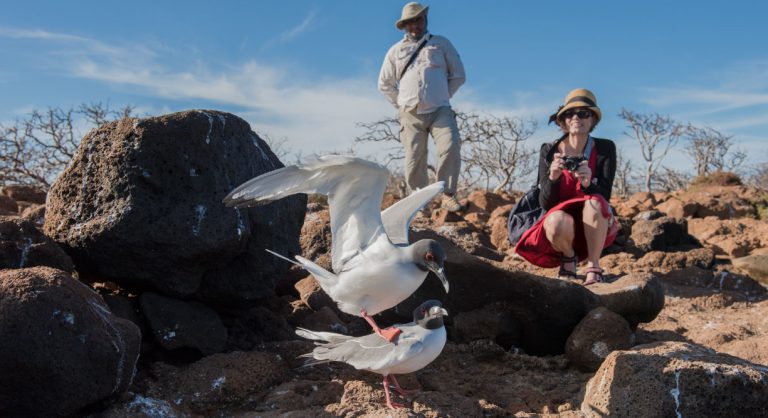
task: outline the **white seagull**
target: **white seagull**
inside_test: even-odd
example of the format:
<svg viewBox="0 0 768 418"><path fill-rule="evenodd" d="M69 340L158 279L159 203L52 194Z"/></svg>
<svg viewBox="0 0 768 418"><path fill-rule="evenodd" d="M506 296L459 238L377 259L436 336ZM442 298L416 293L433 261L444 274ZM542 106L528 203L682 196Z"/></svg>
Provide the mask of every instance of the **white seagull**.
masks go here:
<svg viewBox="0 0 768 418"><path fill-rule="evenodd" d="M441 353L446 341L446 332L443 321L443 316L448 316L447 312L438 300L428 300L415 309L413 315L414 319L411 323L395 325L403 331L393 342L383 341L375 333L360 337L354 337L326 332L318 332L297 328L296 334L305 338L326 343L315 342L317 346L312 352L299 356L311 359L304 364L307 366L334 361L344 362L360 370L368 370L382 375L387 405L393 409L405 406L392 402L387 380L390 380L399 394L404 395L410 391L402 389L396 379L395 374L411 373L427 366Z"/></svg>
<svg viewBox="0 0 768 418"><path fill-rule="evenodd" d="M441 246L435 240L421 240L409 246L408 237L409 225L418 210L444 189L441 181L416 191L380 213L380 205L389 174L387 169L376 163L353 157L334 155L326 155L312 161L271 171L248 181L235 189L224 200L225 205L239 208L260 205L298 193L320 193L328 196L332 238L332 265L333 273L300 256L295 257L298 264L314 275L321 287L337 304L341 312L364 317L377 334L391 342L400 331L395 327L380 329L371 316L397 305L416 291L430 271L434 271L448 293L449 285L443 269L445 254Z"/></svg>

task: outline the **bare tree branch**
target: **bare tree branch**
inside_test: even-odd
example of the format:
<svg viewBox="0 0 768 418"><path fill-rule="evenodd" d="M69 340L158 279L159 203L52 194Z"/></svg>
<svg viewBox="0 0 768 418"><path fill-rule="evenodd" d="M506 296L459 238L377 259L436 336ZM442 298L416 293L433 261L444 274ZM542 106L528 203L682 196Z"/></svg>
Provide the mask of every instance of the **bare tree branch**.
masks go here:
<svg viewBox="0 0 768 418"><path fill-rule="evenodd" d="M486 189L493 185L497 192L510 188L534 169L536 151L524 146L525 141L532 136L537 127L536 121L506 117L482 116L456 111L456 118L462 145L462 169L461 182L464 187L483 185ZM369 123L361 123L357 125L366 129L365 133L355 139L355 142L384 142L393 144L382 159L387 166L404 158L404 151L399 140L399 122L395 117Z"/></svg>
<svg viewBox="0 0 768 418"><path fill-rule="evenodd" d="M643 158L646 162L644 185L646 192L651 192L652 185L663 160L671 148L675 146L680 138L685 132L685 127L666 116L662 116L656 113L650 114L640 114L622 108L618 116L625 120L632 131L624 134L636 140L640 146Z"/></svg>
<svg viewBox="0 0 768 418"><path fill-rule="evenodd" d="M0 126L0 184L22 184L35 186L47 191L55 178L71 160L80 142L82 135L75 127L76 115L82 116L89 125L96 126L115 119L130 116L133 108L128 106L118 111L111 111L108 105L97 104L81 105L78 110L54 108L49 108L44 111L33 110L26 119L16 120L12 126Z"/></svg>

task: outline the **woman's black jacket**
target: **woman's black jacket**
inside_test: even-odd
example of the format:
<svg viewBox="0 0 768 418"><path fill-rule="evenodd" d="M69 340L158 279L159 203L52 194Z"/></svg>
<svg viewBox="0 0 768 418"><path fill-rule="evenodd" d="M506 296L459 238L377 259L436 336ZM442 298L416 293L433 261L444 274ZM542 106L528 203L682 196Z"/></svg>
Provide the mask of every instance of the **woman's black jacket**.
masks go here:
<svg viewBox="0 0 768 418"><path fill-rule="evenodd" d="M600 193L608 202L610 200L616 168L616 147L612 140L593 138L597 154L596 170L593 174L593 182L584 191L588 194ZM539 202L542 208L548 210L560 202L558 184L561 178L555 181L549 180L549 168L553 158L553 154L558 151L557 145L567 137L563 137L551 143L545 143L541 146L538 175L539 183Z"/></svg>

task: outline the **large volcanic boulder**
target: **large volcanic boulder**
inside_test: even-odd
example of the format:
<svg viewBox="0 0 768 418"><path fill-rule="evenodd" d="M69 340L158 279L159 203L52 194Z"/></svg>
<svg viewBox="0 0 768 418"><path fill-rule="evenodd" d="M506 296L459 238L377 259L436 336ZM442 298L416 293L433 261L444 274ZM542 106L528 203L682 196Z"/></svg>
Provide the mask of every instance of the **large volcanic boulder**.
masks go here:
<svg viewBox="0 0 768 418"><path fill-rule="evenodd" d="M681 342L664 342L638 346L628 351L616 351L610 354L587 386L581 409L587 416L668 417L752 417L765 415L768 396L768 368L725 354L719 354L705 347Z"/></svg>
<svg viewBox="0 0 768 418"><path fill-rule="evenodd" d="M33 222L17 217L0 217L0 269L33 267L38 266L47 266L70 272L74 271L74 266L72 260L57 243L39 231Z"/></svg>
<svg viewBox="0 0 768 418"><path fill-rule="evenodd" d="M139 330L133 323L113 316L104 302L97 294L65 272L47 267L0 270L0 369L0 416L58 416L69 415L87 405L127 389L134 375L141 339Z"/></svg>
<svg viewBox="0 0 768 418"><path fill-rule="evenodd" d="M285 273L287 265L266 252L266 248L288 255L299 252L298 238L305 210L305 196L295 196L258 208L238 210L226 207L220 202L233 188L256 176L283 166L278 159L245 121L231 114L213 111L187 111L146 119L125 119L104 125L86 135L71 163L49 191L44 230L71 254L82 276L110 280L128 288L151 289L176 297L195 296L200 299L220 303L243 303L261 299L273 293L275 279Z"/></svg>

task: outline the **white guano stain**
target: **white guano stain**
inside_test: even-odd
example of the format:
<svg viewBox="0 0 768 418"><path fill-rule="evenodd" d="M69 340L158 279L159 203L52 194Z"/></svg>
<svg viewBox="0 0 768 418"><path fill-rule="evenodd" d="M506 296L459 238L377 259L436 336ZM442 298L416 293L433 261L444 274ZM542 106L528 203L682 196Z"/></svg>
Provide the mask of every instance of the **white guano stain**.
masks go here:
<svg viewBox="0 0 768 418"><path fill-rule="evenodd" d="M192 231L193 235L197 236L199 234L202 221L203 221L207 208L202 205L195 206L196 224L192 226Z"/></svg>
<svg viewBox="0 0 768 418"><path fill-rule="evenodd" d="M605 359L610 353L610 351L606 343L602 341L596 341L592 346L591 352L597 357L601 359Z"/></svg>
<svg viewBox="0 0 768 418"><path fill-rule="evenodd" d="M28 257L29 251L32 245L32 239L26 236L23 240L24 243L22 248L21 249L21 254L20 259L19 268L23 268L25 266Z"/></svg>
<svg viewBox="0 0 768 418"><path fill-rule="evenodd" d="M133 412L142 413L152 417L173 417L177 416L170 404L163 400L150 398L137 394L132 401L128 404L128 408Z"/></svg>
<svg viewBox="0 0 768 418"><path fill-rule="evenodd" d="M206 144L210 144L210 135L212 131L213 125L213 120L212 116L205 112L200 112L202 113L208 118L209 126L208 132L207 132L205 140Z"/></svg>
<svg viewBox="0 0 768 418"><path fill-rule="evenodd" d="M115 394L121 385L123 373L127 357L127 342L123 339L121 331L116 328L110 319L112 315L108 308L100 304L93 300L89 300L88 304L90 308L102 321L106 325L107 329L112 331L112 340L110 341L116 353L120 353L116 366L116 380L111 393ZM137 372L136 365L135 361L126 386L130 385ZM93 290L81 282L77 281L78 284L82 286L90 292L96 294ZM138 346L136 348L138 353Z"/></svg>
<svg viewBox="0 0 768 418"><path fill-rule="evenodd" d="M677 418L682 418L682 415L680 411L681 402L680 399L680 383L679 381L681 372L679 370L675 372L675 384L676 384L675 388L671 389L670 392L675 402L675 411Z"/></svg>
<svg viewBox="0 0 768 418"><path fill-rule="evenodd" d="M226 377L222 376L214 380L212 384L212 390L220 390L222 386L226 381Z"/></svg>
<svg viewBox="0 0 768 418"><path fill-rule="evenodd" d="M268 156L259 145L258 142L258 137L253 133L251 133L251 139L254 146L260 151L262 158L263 159L269 161L269 157ZM272 163L273 169L274 167L274 163Z"/></svg>
<svg viewBox="0 0 768 418"><path fill-rule="evenodd" d="M235 209L236 211L237 216L238 220L237 229L238 239L242 239L244 233L246 229L246 228L242 214L240 209Z"/></svg>
<svg viewBox="0 0 768 418"><path fill-rule="evenodd" d="M718 275L720 276L719 283L719 290L723 290L724 280L728 277L728 273L724 271L723 271Z"/></svg>

